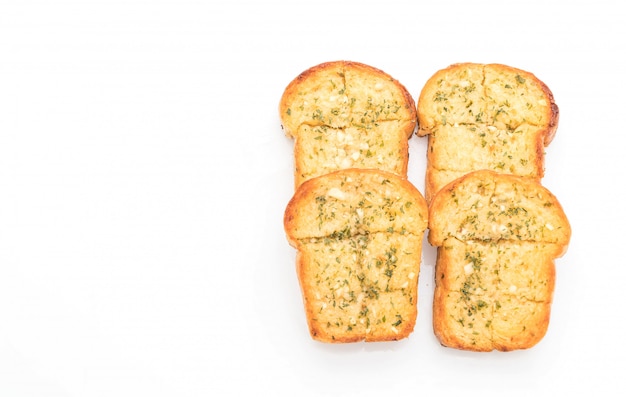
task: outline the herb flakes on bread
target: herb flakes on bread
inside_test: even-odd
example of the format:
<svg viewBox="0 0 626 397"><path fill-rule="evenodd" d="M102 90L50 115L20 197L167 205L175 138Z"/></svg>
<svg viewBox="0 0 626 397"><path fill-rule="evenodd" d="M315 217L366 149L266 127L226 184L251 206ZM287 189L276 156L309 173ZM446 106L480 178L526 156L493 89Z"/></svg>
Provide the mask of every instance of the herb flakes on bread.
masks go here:
<svg viewBox="0 0 626 397"><path fill-rule="evenodd" d="M368 65L349 61L334 61L320 64L307 69L290 82L284 91L279 104L279 115L285 134L294 139L295 187L299 186L305 180L341 169L354 168L381 169L406 177L408 158L408 140L415 130L417 122L415 102L405 87L387 73Z"/></svg>
<svg viewBox="0 0 626 397"><path fill-rule="evenodd" d="M288 241L297 249L296 265L310 333L314 340L331 343L388 341L406 338L413 330L417 315L418 282L423 238L427 223L428 210L424 197L410 182L392 173L378 170L346 169L315 177L301 184L287 206L284 216L284 226Z"/></svg>
<svg viewBox="0 0 626 397"><path fill-rule="evenodd" d="M429 202L437 191L456 178L475 170L489 169L497 172L518 175L540 181L544 174L544 152L556 133L559 116L559 109L549 88L532 73L502 64L457 63L438 71L426 82L420 94L417 107L418 127L417 136L428 136L427 163L425 196Z"/></svg>
<svg viewBox="0 0 626 397"><path fill-rule="evenodd" d="M429 215L429 242L437 248L433 310L434 332L443 346L474 351L506 351L530 348L540 341L547 332L555 280L555 259L565 254L571 235L570 225L560 204L553 194L536 181L516 176L482 170L467 174L444 187L432 199Z"/></svg>

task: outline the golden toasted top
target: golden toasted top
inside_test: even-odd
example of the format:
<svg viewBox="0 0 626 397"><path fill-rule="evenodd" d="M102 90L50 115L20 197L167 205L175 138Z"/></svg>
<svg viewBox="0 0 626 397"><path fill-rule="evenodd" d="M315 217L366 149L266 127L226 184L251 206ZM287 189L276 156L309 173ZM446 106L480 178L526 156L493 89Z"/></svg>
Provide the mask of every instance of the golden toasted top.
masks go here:
<svg viewBox="0 0 626 397"><path fill-rule="evenodd" d="M514 130L525 123L545 129L543 139L544 145L548 145L553 138L558 123L559 111L549 88L532 73L516 68L500 64L459 63L438 71L427 81L418 100L418 113L419 135L430 134L437 126L454 125L489 125L501 130Z"/></svg>
<svg viewBox="0 0 626 397"><path fill-rule="evenodd" d="M402 128L408 139L415 129L416 123L416 112L414 100L404 86L383 71L361 63L346 61L335 61L320 64L306 70L289 83L284 92L279 105L279 114L285 133L292 137L298 136L301 125L316 126L323 126L342 129L352 126L367 130L376 129L379 123L390 121L402 121Z"/></svg>
<svg viewBox="0 0 626 397"><path fill-rule="evenodd" d="M378 170L349 169L338 171L308 180L299 187L287 206L284 219L286 232L291 241L301 239L327 237L343 238L358 234L379 232L420 234L426 228L428 211L425 200L421 194L409 181L394 174Z"/></svg>
<svg viewBox="0 0 626 397"><path fill-rule="evenodd" d="M569 242L571 231L569 223L563 210L556 197L538 182L516 176L481 170L466 175L447 185L434 196L430 209L429 226L430 230L429 239L433 245L440 246L446 238L455 238L462 241L476 240L497 242L502 240L543 242L556 244L565 248Z"/></svg>

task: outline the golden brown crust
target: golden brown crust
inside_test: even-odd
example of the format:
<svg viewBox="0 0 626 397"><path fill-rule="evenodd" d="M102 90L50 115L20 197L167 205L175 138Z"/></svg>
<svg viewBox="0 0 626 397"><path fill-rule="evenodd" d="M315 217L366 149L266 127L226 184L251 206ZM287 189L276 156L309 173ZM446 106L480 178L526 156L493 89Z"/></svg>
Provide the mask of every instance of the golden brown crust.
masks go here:
<svg viewBox="0 0 626 397"><path fill-rule="evenodd" d="M562 207L554 195L538 183L521 177L483 170L470 173L449 183L435 195L429 209L429 240L437 249L433 311L433 328L436 336L444 346L473 351L505 351L530 348L540 341L547 331L555 279L554 260L565 254L571 235L571 228Z"/></svg>
<svg viewBox="0 0 626 397"><path fill-rule="evenodd" d="M417 315L417 289L423 237L427 224L427 206L424 198L410 182L391 173L377 170L347 169L309 179L296 190L285 211L284 226L289 243L297 249L297 271L311 336L318 341L333 343L364 341L386 341L404 339L413 331Z"/></svg>
<svg viewBox="0 0 626 397"><path fill-rule="evenodd" d="M406 177L408 158L408 140L416 128L417 120L415 102L406 88L399 82L381 70L361 63L348 61L335 61L320 64L307 69L289 83L280 99L279 110L281 124L287 136L294 138L295 187L308 179L340 169L351 168L381 169Z"/></svg>
<svg viewBox="0 0 626 397"><path fill-rule="evenodd" d="M509 240L524 241L537 241L550 243L567 248L571 233L569 222L559 201L550 191L538 182L514 175L497 173L489 170L478 170L465 175L451 182L439 191L430 204L429 213L429 242L435 246L441 246L444 240L451 237L464 241L472 240L491 241Z"/></svg>
<svg viewBox="0 0 626 397"><path fill-rule="evenodd" d="M430 202L436 191L452 180L445 176L449 173L463 174L480 169L488 169L502 173L514 174L538 180L543 177L545 164L544 151L555 136L559 118L559 109L549 88L532 73L502 64L457 63L438 71L426 82L420 94L417 106L418 127L417 136L428 136L429 142L425 197Z"/></svg>

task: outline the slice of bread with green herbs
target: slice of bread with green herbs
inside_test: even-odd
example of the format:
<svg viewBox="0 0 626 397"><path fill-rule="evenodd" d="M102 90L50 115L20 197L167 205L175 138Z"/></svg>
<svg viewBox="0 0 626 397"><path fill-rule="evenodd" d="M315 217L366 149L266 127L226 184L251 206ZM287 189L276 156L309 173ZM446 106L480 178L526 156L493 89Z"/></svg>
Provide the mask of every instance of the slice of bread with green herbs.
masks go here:
<svg viewBox="0 0 626 397"><path fill-rule="evenodd" d="M531 179L484 170L467 174L444 187L435 195L430 205L428 241L437 248L433 310L433 325L435 333L442 345L458 349L474 351L506 351L530 348L540 341L547 331L555 282L555 259L565 254L571 235L571 228L562 207L555 196L539 183Z"/></svg>
<svg viewBox="0 0 626 397"><path fill-rule="evenodd" d="M390 75L376 68L361 63L348 61L335 61L323 63L307 69L289 83L280 99L279 112L282 127L286 135L294 139L295 187L299 186L305 180L341 169L352 168L381 169L406 177L408 158L408 140L415 130L417 122L415 101L405 87Z"/></svg>
<svg viewBox="0 0 626 397"><path fill-rule="evenodd" d="M559 116L559 110L550 89L532 73L502 64L457 63L438 71L428 79L421 92L417 103L418 136L428 136L427 163L425 195L429 202L436 192L449 182L471 171L487 169L502 173L518 175L539 181L543 178L545 165L544 152L556 133Z"/></svg>
<svg viewBox="0 0 626 397"><path fill-rule="evenodd" d="M287 206L284 216L284 227L288 241L297 251L296 268L302 292L307 321L312 339L330 343L389 341L406 338L413 330L417 315L418 282L424 233L427 226L428 209L424 196L407 180L387 171L360 169L345 169L312 178L301 184Z"/></svg>

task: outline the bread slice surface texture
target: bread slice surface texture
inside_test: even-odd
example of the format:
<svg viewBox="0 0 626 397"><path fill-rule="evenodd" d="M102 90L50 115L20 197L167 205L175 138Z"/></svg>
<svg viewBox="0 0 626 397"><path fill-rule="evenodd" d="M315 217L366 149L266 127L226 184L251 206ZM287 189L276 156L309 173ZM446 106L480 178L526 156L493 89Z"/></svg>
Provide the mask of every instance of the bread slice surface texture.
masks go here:
<svg viewBox="0 0 626 397"><path fill-rule="evenodd" d="M448 184L436 194L430 206L428 242L437 247L433 309L433 325L435 334L442 345L463 350L480 351L506 351L530 348L539 342L547 332L555 283L555 259L565 255L571 236L571 228L561 205L553 194L537 182L517 176L483 170L470 173Z"/></svg>
<svg viewBox="0 0 626 397"><path fill-rule="evenodd" d="M418 280L420 268L422 244L427 222L428 211L425 199L410 182L392 173L378 170L348 169L337 171L307 180L296 190L285 211L284 226L288 241L297 250L296 265L310 334L314 340L331 343L391 341L406 338L413 330L417 316Z"/></svg>
<svg viewBox="0 0 626 397"><path fill-rule="evenodd" d="M543 177L545 164L545 149L553 139L557 129L559 117L559 109L549 88L532 73L502 64L457 63L436 72L425 84L418 99L417 109L418 125L417 136L428 136L426 188L425 195L429 202L436 192L457 177L476 170L487 169L502 173L517 175L540 181Z"/></svg>
<svg viewBox="0 0 626 397"><path fill-rule="evenodd" d="M405 177L407 172L408 154L408 140L415 130L417 124L416 105L408 90L398 81L381 70L362 63L347 61L335 61L319 64L304 71L289 83L280 99L279 114L285 135L294 138L294 182L296 187L308 179L341 169L354 168L381 169Z"/></svg>

